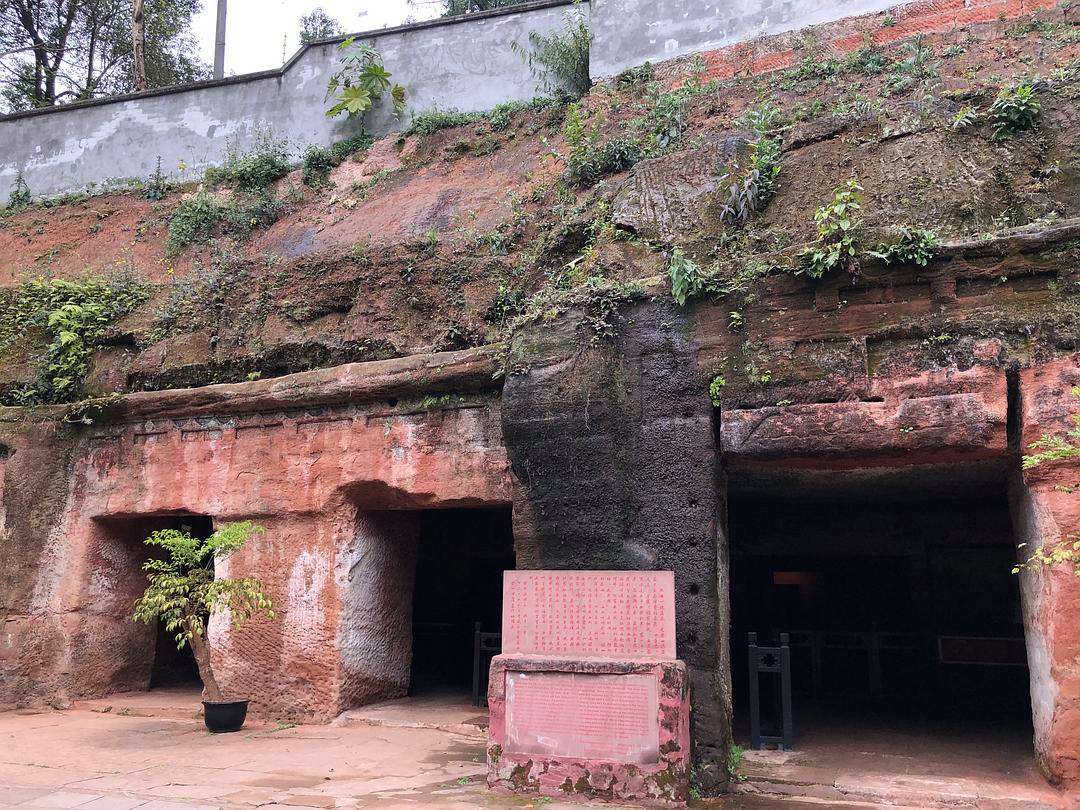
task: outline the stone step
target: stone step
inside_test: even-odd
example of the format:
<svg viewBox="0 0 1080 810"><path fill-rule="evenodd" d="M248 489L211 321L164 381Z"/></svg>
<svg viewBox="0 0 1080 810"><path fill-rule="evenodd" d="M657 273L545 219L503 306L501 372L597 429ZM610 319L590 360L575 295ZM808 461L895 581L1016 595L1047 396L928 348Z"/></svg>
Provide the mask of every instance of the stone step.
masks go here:
<svg viewBox="0 0 1080 810"><path fill-rule="evenodd" d="M838 803L848 806L882 806L906 808L976 808L980 810L1061 810L1067 807L1067 800L1051 788L1036 790L1024 785L995 784L989 785L971 779L865 772L841 772L788 764L777 768L773 774L760 767L733 787L739 794L822 803Z"/></svg>

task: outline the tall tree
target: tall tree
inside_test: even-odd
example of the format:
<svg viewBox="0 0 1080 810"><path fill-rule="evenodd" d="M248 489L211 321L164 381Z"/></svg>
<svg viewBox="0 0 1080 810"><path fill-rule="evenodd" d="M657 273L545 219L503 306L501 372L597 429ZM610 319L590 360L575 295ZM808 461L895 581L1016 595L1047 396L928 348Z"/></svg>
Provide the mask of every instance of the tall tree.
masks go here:
<svg viewBox="0 0 1080 810"><path fill-rule="evenodd" d="M135 9L132 0L0 0L0 93L9 112L133 91L138 85L135 58ZM191 18L200 8L202 0L144 0L144 56L147 88L156 88L206 77L208 70L193 54L197 49L190 31Z"/></svg>
<svg viewBox="0 0 1080 810"><path fill-rule="evenodd" d="M300 21L301 28L299 37L301 46L314 41L339 35L344 32L337 20L328 14L321 7L317 7L309 13L301 16Z"/></svg>
<svg viewBox="0 0 1080 810"><path fill-rule="evenodd" d="M145 11L144 0L133 0L132 35L135 91L147 90L148 86L145 55Z"/></svg>

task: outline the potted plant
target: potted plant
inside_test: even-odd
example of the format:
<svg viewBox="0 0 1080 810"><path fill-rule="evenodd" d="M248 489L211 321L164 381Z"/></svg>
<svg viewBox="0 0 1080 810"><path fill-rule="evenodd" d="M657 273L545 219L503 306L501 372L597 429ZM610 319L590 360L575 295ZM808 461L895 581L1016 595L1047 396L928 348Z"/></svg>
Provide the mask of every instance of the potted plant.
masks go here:
<svg viewBox="0 0 1080 810"><path fill-rule="evenodd" d="M155 621L163 622L167 632L175 637L178 648L190 645L204 687L204 722L211 732L232 732L240 729L246 717L248 700L227 700L214 677L206 634L206 622L212 612L228 609L233 628L238 628L257 612L274 619L273 606L260 581L250 577L218 579L214 578L214 562L243 546L246 541L265 530L248 520L225 525L206 538L193 537L187 529L166 529L153 532L144 542L149 546L163 548L165 556L148 560L143 566L150 584L135 605L134 620L149 624Z"/></svg>

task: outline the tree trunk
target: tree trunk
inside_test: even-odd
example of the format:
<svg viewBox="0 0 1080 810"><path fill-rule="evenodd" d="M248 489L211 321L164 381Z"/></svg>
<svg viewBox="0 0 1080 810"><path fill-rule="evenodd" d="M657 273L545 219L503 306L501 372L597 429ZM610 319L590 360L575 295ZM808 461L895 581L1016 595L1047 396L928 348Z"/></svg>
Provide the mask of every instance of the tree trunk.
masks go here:
<svg viewBox="0 0 1080 810"><path fill-rule="evenodd" d="M145 27L144 0L133 0L132 36L133 46L134 74L135 91L143 91L148 89L145 58Z"/></svg>
<svg viewBox="0 0 1080 810"><path fill-rule="evenodd" d="M192 650L203 684L206 699L210 701L220 701L224 700L223 694L217 683L211 666L209 646L204 635L205 630L201 618L194 618L190 620L191 626L191 637L190 642Z"/></svg>

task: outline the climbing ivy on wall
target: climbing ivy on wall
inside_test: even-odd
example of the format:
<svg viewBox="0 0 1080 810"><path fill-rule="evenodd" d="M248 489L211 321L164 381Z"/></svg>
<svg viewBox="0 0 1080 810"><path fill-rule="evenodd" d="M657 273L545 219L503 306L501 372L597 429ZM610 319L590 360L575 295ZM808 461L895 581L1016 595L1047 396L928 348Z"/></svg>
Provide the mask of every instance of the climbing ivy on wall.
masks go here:
<svg viewBox="0 0 1080 810"><path fill-rule="evenodd" d="M39 361L35 378L5 397L5 404L43 404L75 402L84 396L84 382L94 347L110 324L136 307L148 297L147 285L125 276L110 279L90 278L79 281L40 278L26 282L0 300L0 354L9 353L15 344L28 336L41 335L47 343Z"/></svg>

